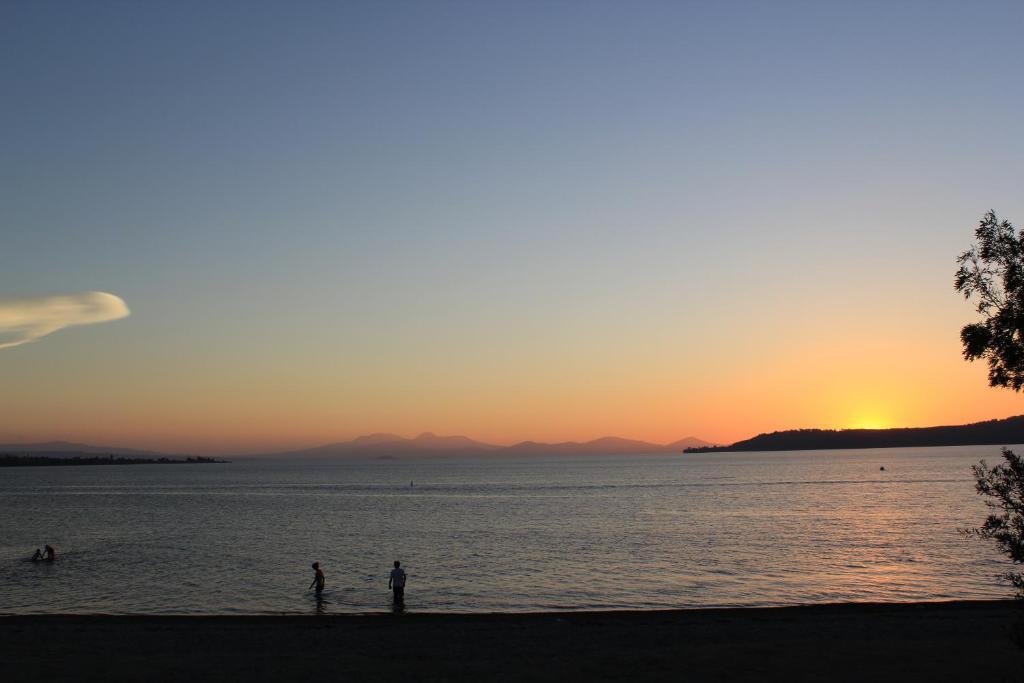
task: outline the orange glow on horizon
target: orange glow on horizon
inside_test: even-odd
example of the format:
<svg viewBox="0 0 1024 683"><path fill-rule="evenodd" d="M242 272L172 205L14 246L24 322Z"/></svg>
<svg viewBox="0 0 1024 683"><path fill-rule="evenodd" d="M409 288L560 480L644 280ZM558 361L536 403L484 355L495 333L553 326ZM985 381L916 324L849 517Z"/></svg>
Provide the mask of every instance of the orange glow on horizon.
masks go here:
<svg viewBox="0 0 1024 683"><path fill-rule="evenodd" d="M539 333L512 339L499 330L468 340L453 334L398 347L352 347L341 356L328 340L293 354L268 354L262 348L210 343L188 356L175 354L177 347L85 348L89 364L61 352L61 342L81 344L86 337L55 336L51 344L28 345L5 351L5 390L0 399L0 442L65 440L167 451L220 454L270 452L311 447L381 431L410 437L428 431L505 445L523 441L584 441L610 435L665 444L689 436L724 445L765 432L802 428L888 428L958 424L1024 414L1024 398L1011 391L988 388L984 364L963 362L955 331L962 315L907 323L902 311L873 311L870 318L845 311L791 318L782 331L765 319L740 319L697 338L686 327L633 331L610 321L575 337L563 335L558 344Z"/></svg>
<svg viewBox="0 0 1024 683"><path fill-rule="evenodd" d="M861 429L870 430L887 429L896 426L889 420L877 417L865 417L853 421L841 429Z"/></svg>

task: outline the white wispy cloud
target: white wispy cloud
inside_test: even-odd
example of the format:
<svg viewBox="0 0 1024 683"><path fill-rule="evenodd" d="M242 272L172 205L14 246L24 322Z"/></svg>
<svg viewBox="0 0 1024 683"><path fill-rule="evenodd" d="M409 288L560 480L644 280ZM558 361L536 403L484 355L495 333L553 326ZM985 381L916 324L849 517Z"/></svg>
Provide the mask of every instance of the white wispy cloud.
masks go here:
<svg viewBox="0 0 1024 683"><path fill-rule="evenodd" d="M28 343L69 326L92 324L116 320L128 316L130 312L125 302L119 297L110 293L93 291L42 297L0 298L0 349L9 348Z"/></svg>

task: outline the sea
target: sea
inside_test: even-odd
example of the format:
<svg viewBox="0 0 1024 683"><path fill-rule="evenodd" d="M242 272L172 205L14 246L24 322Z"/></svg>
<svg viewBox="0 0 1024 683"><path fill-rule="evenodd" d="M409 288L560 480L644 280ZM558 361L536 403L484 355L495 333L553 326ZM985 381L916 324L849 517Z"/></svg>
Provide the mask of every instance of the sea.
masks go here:
<svg viewBox="0 0 1024 683"><path fill-rule="evenodd" d="M368 613L394 609L386 580L395 559L408 573L404 610L412 612L497 612L646 609L1008 598L1013 590L999 577L1012 567L990 543L960 532L981 524L988 511L974 489L970 466L979 460L1000 461L999 447L970 447L571 457L334 460L238 459L228 464L8 468L0 470L0 614L235 614ZM319 600L309 588L316 560L326 575L326 590ZM56 548L56 562L31 563L32 552L47 543Z"/></svg>

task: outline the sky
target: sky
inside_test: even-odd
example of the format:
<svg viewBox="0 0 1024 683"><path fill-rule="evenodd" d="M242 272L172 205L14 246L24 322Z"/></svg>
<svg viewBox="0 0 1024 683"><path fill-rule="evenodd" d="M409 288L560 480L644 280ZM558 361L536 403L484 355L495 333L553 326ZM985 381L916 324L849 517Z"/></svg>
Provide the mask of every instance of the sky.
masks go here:
<svg viewBox="0 0 1024 683"><path fill-rule="evenodd" d="M374 432L462 434L497 443L619 436L665 442L692 435L722 444L780 428L951 425L1024 413L1024 396L987 387L985 365L962 360L958 330L977 315L952 289L955 261L988 208L1023 226L1024 74L1024 4L1017 2L412 2L7 2L0 11L0 442L60 439L198 453L236 453L305 447Z"/></svg>

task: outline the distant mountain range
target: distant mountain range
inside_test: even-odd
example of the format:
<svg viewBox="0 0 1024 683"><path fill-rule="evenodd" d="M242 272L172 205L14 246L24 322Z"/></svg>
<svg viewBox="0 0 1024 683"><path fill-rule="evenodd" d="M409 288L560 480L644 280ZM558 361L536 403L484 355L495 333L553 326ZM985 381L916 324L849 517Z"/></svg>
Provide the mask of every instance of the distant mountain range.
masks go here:
<svg viewBox="0 0 1024 683"><path fill-rule="evenodd" d="M530 455L539 454L635 454L678 453L689 447L709 446L712 445L695 437L689 437L664 445L641 441L616 437L605 437L585 442L542 443L526 441L499 449L504 453Z"/></svg>
<svg viewBox="0 0 1024 683"><path fill-rule="evenodd" d="M510 446L501 446L478 441L462 436L440 436L428 431L413 438L408 438L388 433L376 433L358 437L354 439L301 450L255 454L251 456L317 458L366 457L453 456L507 455L634 455L664 453L680 453L686 448L712 445L693 436L665 445L614 437L606 437L585 442L546 443L526 441ZM161 452L101 446L61 441L39 443L0 444L0 454L63 458L101 455L130 456L156 458L169 455Z"/></svg>
<svg viewBox="0 0 1024 683"><path fill-rule="evenodd" d="M976 445L1003 445L1024 444L1024 415L963 425L915 428L823 430L819 429L804 429L781 431L763 434L726 446L707 446L687 447L686 452L775 451L914 447Z"/></svg>
<svg viewBox="0 0 1024 683"><path fill-rule="evenodd" d="M337 457L359 455L371 455L443 454L450 453L458 454L479 453L486 453L498 450L498 446L476 441L463 436L439 436L429 431L411 439L388 433L377 433L358 437L350 441L333 443L306 449L268 454L280 456L315 457Z"/></svg>
<svg viewBox="0 0 1024 683"><path fill-rule="evenodd" d="M712 444L695 437L688 437L665 445L614 437L606 437L585 442L570 442L548 443L525 441L509 446L502 446L476 441L464 436L439 436L429 431L413 438L406 438L394 434L378 433L359 437L350 441L334 443L307 449L265 455L314 458L353 457L479 455L631 455L682 452L685 448L707 446Z"/></svg>
<svg viewBox="0 0 1024 683"><path fill-rule="evenodd" d="M64 458L69 454L136 456L159 457L167 454L154 451L105 446L96 446L87 444L63 441L53 441L49 442L5 444L0 444L0 454L31 454L45 457L49 455L58 455Z"/></svg>
<svg viewBox="0 0 1024 683"><path fill-rule="evenodd" d="M811 450L978 445L1003 445L1024 444L1024 415L963 425L916 428L826 430L822 429L797 429L762 434L725 446L717 446L692 436L665 445L610 436L584 442L563 442L549 443L525 441L509 446L490 444L459 435L443 436L428 432L409 438L389 433L374 433L346 441L293 451L251 454L257 456L317 458L382 458L420 456L545 455L641 455L658 453ZM107 455L157 458L175 455L161 452L58 441L44 443L0 444L0 454L29 454L42 457L65 457Z"/></svg>

